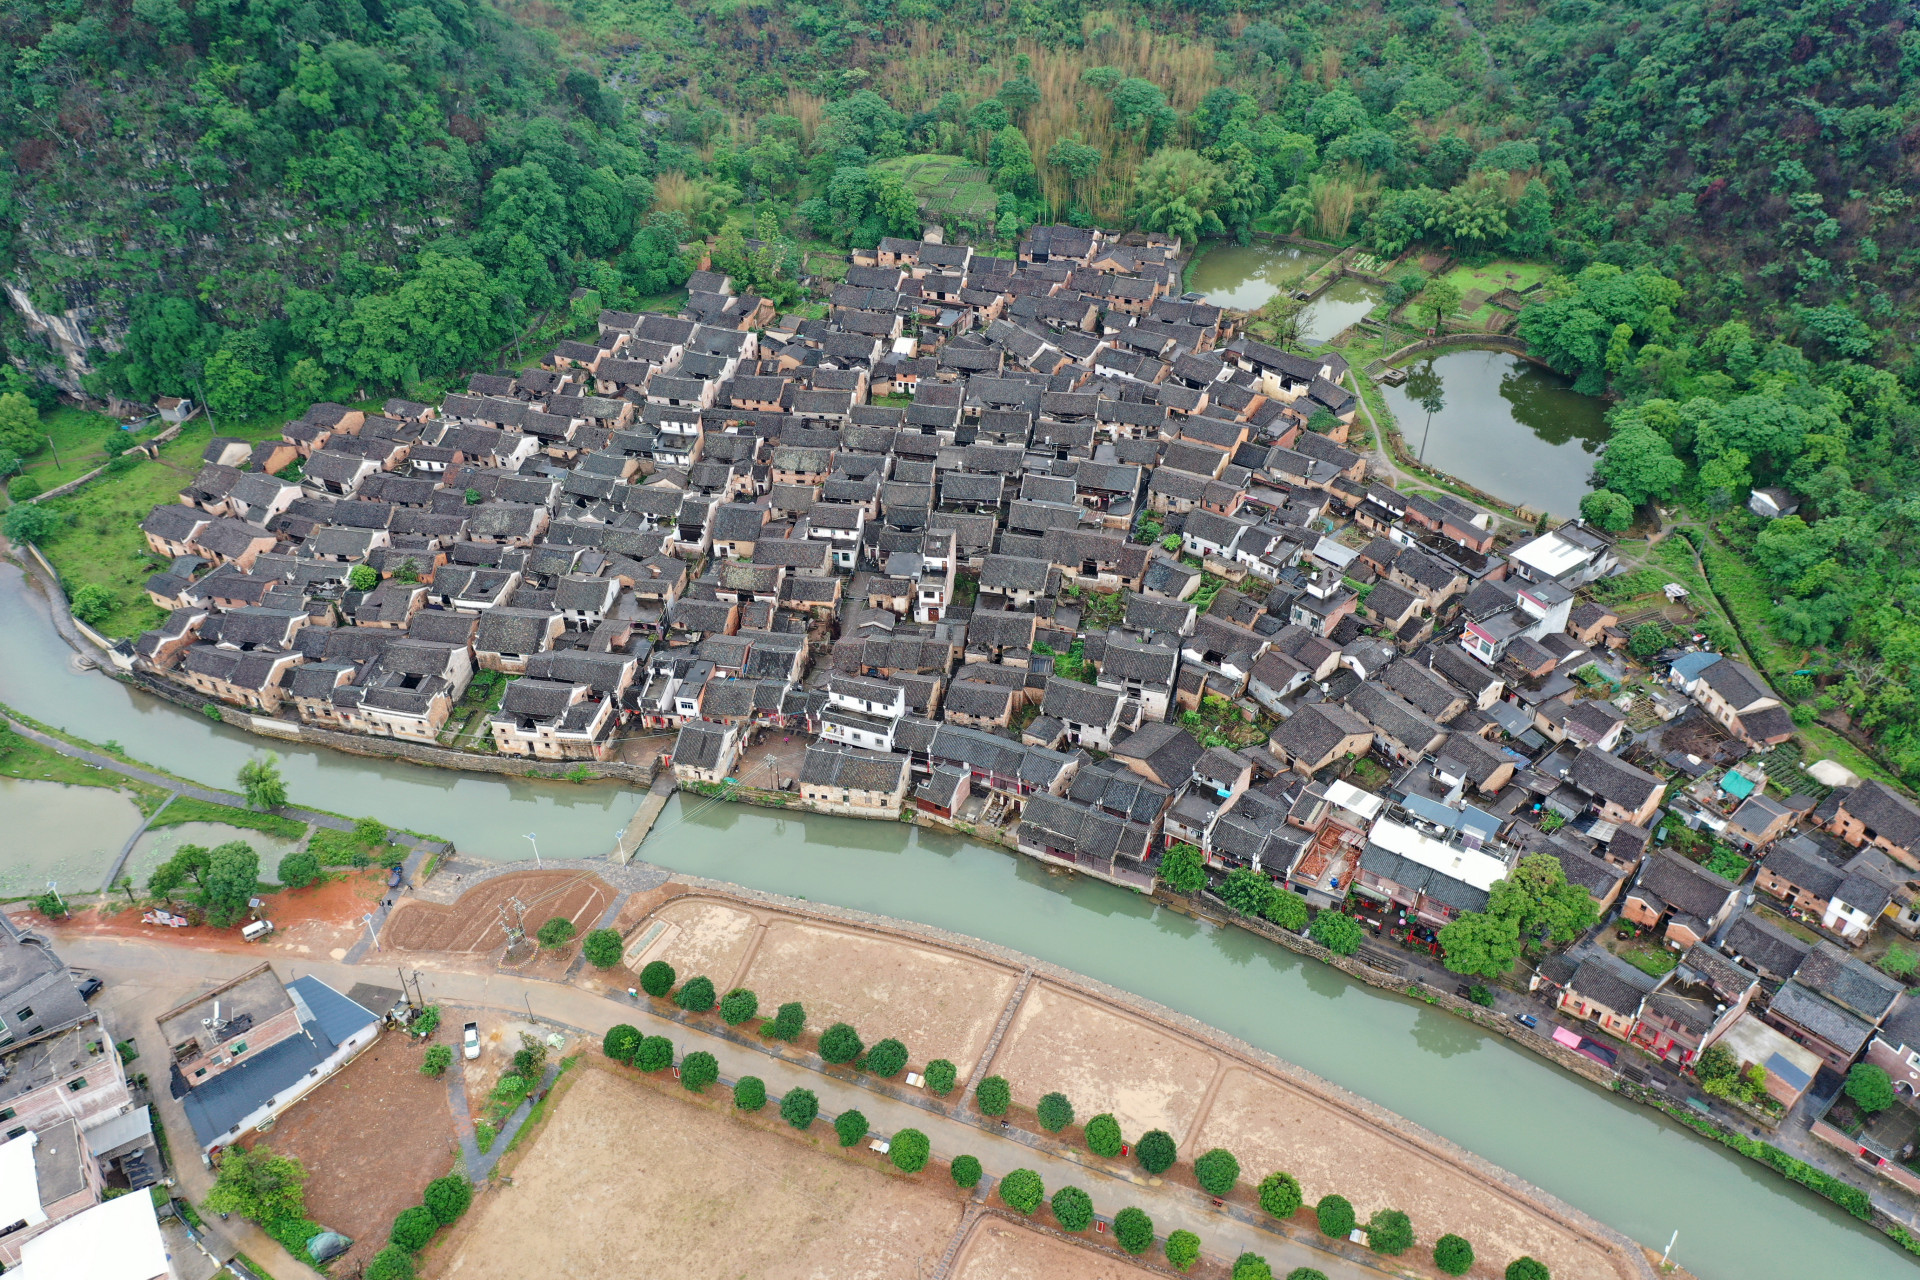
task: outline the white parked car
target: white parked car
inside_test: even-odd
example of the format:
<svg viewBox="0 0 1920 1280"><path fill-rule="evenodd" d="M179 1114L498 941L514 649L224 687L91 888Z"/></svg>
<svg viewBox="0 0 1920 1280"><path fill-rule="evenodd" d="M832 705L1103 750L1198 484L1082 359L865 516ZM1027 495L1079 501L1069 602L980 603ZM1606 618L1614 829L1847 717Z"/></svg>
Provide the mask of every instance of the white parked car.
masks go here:
<svg viewBox="0 0 1920 1280"><path fill-rule="evenodd" d="M480 1056L481 1046L477 1023L469 1022L464 1025L463 1042L463 1054L465 1059L470 1060L476 1059Z"/></svg>

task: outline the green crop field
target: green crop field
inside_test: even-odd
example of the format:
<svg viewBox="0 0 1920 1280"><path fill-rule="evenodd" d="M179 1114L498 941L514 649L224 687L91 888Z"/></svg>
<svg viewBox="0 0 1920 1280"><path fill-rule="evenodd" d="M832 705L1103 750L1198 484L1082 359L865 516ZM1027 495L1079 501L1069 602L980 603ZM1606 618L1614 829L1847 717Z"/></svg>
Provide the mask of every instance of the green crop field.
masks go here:
<svg viewBox="0 0 1920 1280"><path fill-rule="evenodd" d="M975 222L990 221L996 216L997 196L990 184L988 171L959 157L935 154L922 154L894 158L876 163L873 167L897 173L911 192L922 201L925 212L932 219L953 218Z"/></svg>

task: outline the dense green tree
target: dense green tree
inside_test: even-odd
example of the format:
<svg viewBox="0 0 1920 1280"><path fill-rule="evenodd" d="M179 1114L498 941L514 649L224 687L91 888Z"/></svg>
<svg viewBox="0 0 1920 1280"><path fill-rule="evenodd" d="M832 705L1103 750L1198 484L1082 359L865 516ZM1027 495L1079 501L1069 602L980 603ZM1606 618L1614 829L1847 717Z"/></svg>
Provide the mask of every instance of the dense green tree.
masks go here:
<svg viewBox="0 0 1920 1280"><path fill-rule="evenodd" d="M984 1172L977 1158L971 1155L964 1154L954 1158L950 1165L950 1173L956 1185L963 1189L970 1189L978 1184Z"/></svg>
<svg viewBox="0 0 1920 1280"><path fill-rule="evenodd" d="M1141 1165L1149 1174L1157 1176L1165 1172L1175 1161L1177 1150L1173 1137L1164 1131L1155 1129L1143 1134L1134 1147L1135 1157Z"/></svg>
<svg viewBox="0 0 1920 1280"><path fill-rule="evenodd" d="M0 526L0 530L10 542L40 544L49 540L61 527L63 522L58 514L45 507L26 503L25 496L19 491L25 477L12 483L16 505L8 509Z"/></svg>
<svg viewBox="0 0 1920 1280"><path fill-rule="evenodd" d="M1260 1182L1258 1190L1260 1204L1263 1211L1274 1218L1284 1220L1292 1217L1303 1205L1303 1195L1299 1182L1289 1173L1275 1171Z"/></svg>
<svg viewBox="0 0 1920 1280"><path fill-rule="evenodd" d="M789 1042L796 1041L804 1028L805 1020L804 1010L800 1002L786 1002L779 1007L774 1018L763 1026L762 1033L769 1038Z"/></svg>
<svg viewBox="0 0 1920 1280"><path fill-rule="evenodd" d="M279 808L287 803L287 790L279 772L277 756L269 754L262 758L250 760L241 767L238 774L238 780L250 808L264 811Z"/></svg>
<svg viewBox="0 0 1920 1280"><path fill-rule="evenodd" d="M631 1063L643 1037L640 1031L629 1024L615 1024L604 1034L602 1042L603 1051L608 1058L623 1063Z"/></svg>
<svg viewBox="0 0 1920 1280"><path fill-rule="evenodd" d="M1284 929L1296 933L1308 927L1308 908L1304 898L1283 888L1270 896L1260 913L1264 918Z"/></svg>
<svg viewBox="0 0 1920 1280"><path fill-rule="evenodd" d="M834 1023L822 1034L819 1041L819 1052L823 1060L832 1064L850 1063L859 1058L865 1047L856 1031L847 1023Z"/></svg>
<svg viewBox="0 0 1920 1280"><path fill-rule="evenodd" d="M1206 887L1205 857L1194 845L1176 841L1162 855L1159 876L1175 893L1190 894L1198 892Z"/></svg>
<svg viewBox="0 0 1920 1280"><path fill-rule="evenodd" d="M1008 1173L998 1184L998 1191L1003 1202L1021 1214L1031 1214L1044 1197L1044 1188L1039 1175L1030 1169L1018 1168Z"/></svg>
<svg viewBox="0 0 1920 1280"><path fill-rule="evenodd" d="M1398 1209L1382 1209L1374 1212L1365 1227L1370 1247L1376 1252L1396 1257L1413 1246L1414 1235L1408 1215Z"/></svg>
<svg viewBox="0 0 1920 1280"><path fill-rule="evenodd" d="M1611 490L1602 488L1592 491L1583 497L1580 504L1581 515L1592 524L1609 533L1622 533L1632 525L1634 509L1625 497Z"/></svg>
<svg viewBox="0 0 1920 1280"><path fill-rule="evenodd" d="M611 928L594 929L586 934L582 946L582 953L588 962L598 968L605 969L617 967L621 963L624 952L624 942L618 930Z"/></svg>
<svg viewBox="0 0 1920 1280"><path fill-rule="evenodd" d="M1051 1092L1042 1096L1037 1105L1037 1117L1043 1129L1051 1133L1057 1133L1072 1123L1075 1109L1065 1095L1057 1092Z"/></svg>
<svg viewBox="0 0 1920 1280"><path fill-rule="evenodd" d="M1230 1152L1222 1148L1214 1148L1204 1153L1194 1161L1195 1176L1203 1190L1216 1197L1224 1197L1231 1193L1240 1175L1239 1161Z"/></svg>
<svg viewBox="0 0 1920 1280"><path fill-rule="evenodd" d="M206 1208L221 1213L236 1213L258 1224L305 1216L304 1186L309 1174L298 1158L276 1155L266 1144L258 1143L251 1148L232 1145L223 1151L214 1184L205 1199Z"/></svg>
<svg viewBox="0 0 1920 1280"><path fill-rule="evenodd" d="M680 1079L685 1088L694 1092L701 1092L719 1079L718 1061L711 1052L697 1051L686 1055L680 1066Z"/></svg>
<svg viewBox="0 0 1920 1280"><path fill-rule="evenodd" d="M1137 171L1133 194L1133 216L1141 225L1192 241L1204 235L1223 235L1226 229L1214 207L1226 180L1220 166L1190 150L1174 148L1154 153Z"/></svg>
<svg viewBox="0 0 1920 1280"><path fill-rule="evenodd" d="M1329 1194L1319 1201L1315 1210L1318 1227L1322 1234L1334 1238L1344 1238L1352 1232L1357 1222L1355 1211L1350 1202L1337 1194Z"/></svg>
<svg viewBox="0 0 1920 1280"><path fill-rule="evenodd" d="M1314 918L1310 930L1312 940L1338 955L1351 955L1357 952L1364 938L1364 930L1353 918L1337 910L1327 909L1320 912Z"/></svg>
<svg viewBox="0 0 1920 1280"><path fill-rule="evenodd" d="M1435 1266L1448 1276L1463 1276L1471 1269L1475 1256L1471 1243L1461 1236L1454 1234L1444 1234L1434 1243L1433 1254Z"/></svg>
<svg viewBox="0 0 1920 1280"><path fill-rule="evenodd" d="M1249 1252L1242 1252L1235 1260L1231 1272L1231 1280L1272 1280L1271 1266L1265 1257Z"/></svg>
<svg viewBox="0 0 1920 1280"><path fill-rule="evenodd" d="M1093 1206L1090 1196L1082 1188L1067 1186L1058 1189L1052 1197L1050 1203L1055 1219L1064 1230L1071 1232L1083 1231L1091 1224L1093 1217Z"/></svg>
<svg viewBox="0 0 1920 1280"><path fill-rule="evenodd" d="M389 1240L392 1244L412 1252L419 1252L431 1239L439 1225L431 1211L421 1204L400 1211L391 1227Z"/></svg>
<svg viewBox="0 0 1920 1280"><path fill-rule="evenodd" d="M641 989L649 995L657 998L666 996L672 990L677 979L676 972L670 964L656 960L644 966L639 977Z"/></svg>
<svg viewBox="0 0 1920 1280"><path fill-rule="evenodd" d="M908 1128L898 1131L890 1141L889 1158L896 1168L906 1173L913 1174L924 1168L930 1159L931 1149L930 1139L925 1133L917 1129Z"/></svg>
<svg viewBox="0 0 1920 1280"><path fill-rule="evenodd" d="M1861 1110L1871 1114L1887 1109L1895 1104L1896 1098L1889 1074L1882 1068L1869 1063L1861 1062L1851 1066L1845 1081L1845 1092Z"/></svg>
<svg viewBox="0 0 1920 1280"><path fill-rule="evenodd" d="M362 1280L415 1280L417 1273L411 1253L400 1245L390 1244L377 1253L367 1267Z"/></svg>
<svg viewBox="0 0 1920 1280"><path fill-rule="evenodd" d="M454 1173L431 1180L424 1189L423 1204L439 1225L449 1225L459 1219L471 1204L474 1186L464 1175Z"/></svg>
<svg viewBox="0 0 1920 1280"><path fill-rule="evenodd" d="M1655 428L1643 422L1631 422L1610 434L1595 473L1607 490L1618 495L1631 507L1636 508L1649 500L1666 496L1680 483L1685 469L1666 438Z"/></svg>
<svg viewBox="0 0 1920 1280"><path fill-rule="evenodd" d="M248 904L259 888L259 858L254 849L244 841L232 841L213 848L208 855L200 902L207 912L208 921L216 927L227 927L244 918L248 911Z"/></svg>
<svg viewBox="0 0 1920 1280"><path fill-rule="evenodd" d="M301 889L309 887L321 878L323 871L317 855L304 851L297 851L282 857L277 868L277 881L288 888Z"/></svg>
<svg viewBox="0 0 1920 1280"><path fill-rule="evenodd" d="M641 1071L650 1073L665 1070L672 1065L674 1053L671 1040L663 1036L645 1036L636 1047L632 1061L634 1066Z"/></svg>
<svg viewBox="0 0 1920 1280"><path fill-rule="evenodd" d="M1628 648L1632 655L1643 660L1658 654L1673 641L1665 628L1656 623L1647 622L1637 625L1629 636Z"/></svg>
<svg viewBox="0 0 1920 1280"><path fill-rule="evenodd" d="M1168 1264L1180 1272L1188 1271L1198 1261L1200 1250L1200 1239L1191 1231L1180 1229L1169 1234L1164 1247Z"/></svg>
<svg viewBox="0 0 1920 1280"><path fill-rule="evenodd" d="M935 1059L927 1064L924 1078L927 1088L938 1096L944 1097L951 1093L957 1082L957 1069L953 1063L945 1059Z"/></svg>
<svg viewBox="0 0 1920 1280"><path fill-rule="evenodd" d="M848 1109L835 1118L834 1125L839 1144L843 1148L851 1147L861 1142L868 1132L868 1119L858 1110Z"/></svg>
<svg viewBox="0 0 1920 1280"><path fill-rule="evenodd" d="M722 1020L731 1026L736 1026L757 1015L758 1001L755 993L745 988L734 988L721 998L719 1007Z"/></svg>
<svg viewBox="0 0 1920 1280"><path fill-rule="evenodd" d="M1505 1280L1551 1280L1550 1272L1546 1265L1529 1256L1524 1256L1510 1262L1504 1272Z"/></svg>
<svg viewBox="0 0 1920 1280"><path fill-rule="evenodd" d="M992 1075L981 1080L975 1091L975 1103L982 1114L990 1116L1003 1116L1011 1105L1011 1092L1009 1084L1003 1077Z"/></svg>
<svg viewBox="0 0 1920 1280"><path fill-rule="evenodd" d="M809 1127L818 1114L818 1098L812 1091L802 1088L796 1088L789 1091L782 1099L780 1110L781 1117L795 1128L803 1130Z"/></svg>
<svg viewBox="0 0 1920 1280"><path fill-rule="evenodd" d="M733 1091L734 1106L740 1110L750 1112L758 1111L764 1107L767 1100L766 1088L763 1080L755 1076L741 1076L734 1086Z"/></svg>
<svg viewBox="0 0 1920 1280"><path fill-rule="evenodd" d="M1089 1119L1084 1128L1084 1136L1089 1149L1096 1155L1110 1159L1120 1156L1124 1141L1122 1132L1116 1119L1112 1114L1103 1113Z"/></svg>
<svg viewBox="0 0 1920 1280"><path fill-rule="evenodd" d="M897 1039L887 1038L868 1048L862 1069L881 1078L890 1078L899 1074L904 1068L908 1059L908 1052L905 1045Z"/></svg>
<svg viewBox="0 0 1920 1280"><path fill-rule="evenodd" d="M539 928L535 936L541 946L551 949L563 946L572 940L575 935L575 927L570 919L560 916L554 916L545 921Z"/></svg>
<svg viewBox="0 0 1920 1280"><path fill-rule="evenodd" d="M1114 1234L1117 1243L1130 1254L1136 1256L1143 1255L1152 1244L1155 1234L1154 1225L1150 1217L1138 1207L1129 1206L1116 1213L1114 1220Z"/></svg>
<svg viewBox="0 0 1920 1280"><path fill-rule="evenodd" d="M699 1013L711 1010L716 1002L716 991L712 980L704 975L697 975L686 982L676 991L673 998L676 1005L690 1012Z"/></svg>

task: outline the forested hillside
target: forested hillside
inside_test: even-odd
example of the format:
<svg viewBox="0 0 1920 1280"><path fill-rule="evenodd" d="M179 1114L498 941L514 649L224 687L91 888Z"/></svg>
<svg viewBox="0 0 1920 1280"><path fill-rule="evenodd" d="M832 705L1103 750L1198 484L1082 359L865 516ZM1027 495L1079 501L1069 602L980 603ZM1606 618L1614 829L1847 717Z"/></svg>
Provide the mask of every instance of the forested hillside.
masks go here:
<svg viewBox="0 0 1920 1280"><path fill-rule="evenodd" d="M227 412L244 413L355 383L393 387L480 361L540 311L563 304L574 283L601 284L652 206L651 161L616 92L557 52L555 40L468 0L382 4L131 0L17 0L1 9L6 87L0 129L11 145L0 187L10 284L41 314L71 311L94 338L125 349L99 366L91 385L141 395L204 393ZM9 311L8 351L46 373L54 362L24 339L18 313ZM673 283L636 262L636 285L657 290Z"/></svg>

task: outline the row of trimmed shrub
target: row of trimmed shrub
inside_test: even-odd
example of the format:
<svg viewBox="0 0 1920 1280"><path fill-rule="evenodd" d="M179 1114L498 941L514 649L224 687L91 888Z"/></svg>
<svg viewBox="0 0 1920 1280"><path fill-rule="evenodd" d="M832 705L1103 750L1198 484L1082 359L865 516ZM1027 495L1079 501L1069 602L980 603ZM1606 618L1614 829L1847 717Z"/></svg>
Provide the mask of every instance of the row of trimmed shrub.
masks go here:
<svg viewBox="0 0 1920 1280"><path fill-rule="evenodd" d="M430 1181L425 1190L422 1204L405 1209L396 1217L390 1232L390 1243L368 1264L363 1280L414 1280L416 1273L414 1258L428 1244L439 1229L458 1220L472 1203L473 1187L467 1178L456 1172Z"/></svg>

